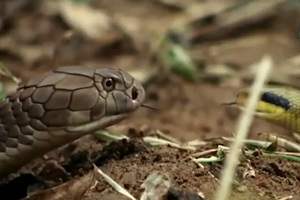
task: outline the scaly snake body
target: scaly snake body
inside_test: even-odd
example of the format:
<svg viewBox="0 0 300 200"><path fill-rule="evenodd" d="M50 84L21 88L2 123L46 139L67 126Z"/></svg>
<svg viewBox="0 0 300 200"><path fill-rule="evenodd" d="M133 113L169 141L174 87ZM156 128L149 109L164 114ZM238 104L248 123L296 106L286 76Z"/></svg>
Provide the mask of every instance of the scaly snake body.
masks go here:
<svg viewBox="0 0 300 200"><path fill-rule="evenodd" d="M30 161L83 136L122 121L142 105L145 97L145 91L141 84L130 75L122 70L111 68L104 68L94 69L77 66L59 68L53 71L42 74L34 78L22 85L12 94L7 95L0 103L0 179L18 170Z"/></svg>
<svg viewBox="0 0 300 200"><path fill-rule="evenodd" d="M296 89L290 87L276 86L268 86L263 89L260 99L257 104L256 110L255 111L255 115L260 118L282 127L293 132L295 138L299 143L300 141L300 91ZM239 107L240 109L244 109L245 104L247 103L247 99L249 96L249 88L242 88L237 94L233 102L227 103L225 104Z"/></svg>

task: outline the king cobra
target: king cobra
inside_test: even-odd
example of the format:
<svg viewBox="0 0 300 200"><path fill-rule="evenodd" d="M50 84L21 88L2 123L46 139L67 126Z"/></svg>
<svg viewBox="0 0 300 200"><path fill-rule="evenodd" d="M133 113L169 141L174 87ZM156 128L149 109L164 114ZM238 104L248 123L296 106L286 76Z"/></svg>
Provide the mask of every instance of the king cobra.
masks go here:
<svg viewBox="0 0 300 200"><path fill-rule="evenodd" d="M59 68L53 71L42 74L32 79L18 87L16 91L6 96L0 103L0 178L4 178L10 174L14 173L34 159L43 155L55 149L86 135L115 124L125 119L140 107L142 106L145 98L145 92L143 86L129 74L119 69L111 68L89 68L81 66L72 66Z"/></svg>

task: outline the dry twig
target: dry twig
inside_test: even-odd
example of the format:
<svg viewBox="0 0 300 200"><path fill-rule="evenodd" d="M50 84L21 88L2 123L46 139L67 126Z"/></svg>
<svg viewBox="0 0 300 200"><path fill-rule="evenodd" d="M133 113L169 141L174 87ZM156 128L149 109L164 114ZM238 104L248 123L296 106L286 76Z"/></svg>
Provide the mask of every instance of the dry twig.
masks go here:
<svg viewBox="0 0 300 200"><path fill-rule="evenodd" d="M236 133L236 140L232 143L230 152L227 159L225 163L225 168L221 178L221 184L216 196L215 200L224 200L228 198L231 186L235 171L237 165L241 147L243 143L243 141L246 137L248 133L248 130L252 122L254 115L254 111L265 82L272 67L272 60L269 56L265 56L262 60L260 64L259 70L256 76L255 82L252 87L250 95L244 112L240 119L237 129Z"/></svg>

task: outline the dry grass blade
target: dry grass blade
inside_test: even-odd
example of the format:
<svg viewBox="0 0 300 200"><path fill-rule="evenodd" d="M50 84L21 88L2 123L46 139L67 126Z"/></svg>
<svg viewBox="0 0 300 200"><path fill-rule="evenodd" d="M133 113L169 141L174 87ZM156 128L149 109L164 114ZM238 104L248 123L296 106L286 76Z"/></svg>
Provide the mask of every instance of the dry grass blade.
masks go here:
<svg viewBox="0 0 300 200"><path fill-rule="evenodd" d="M0 75L2 75L12 79L15 83L19 84L21 81L21 80L14 76L12 74L5 66L4 64L0 62Z"/></svg>
<svg viewBox="0 0 300 200"><path fill-rule="evenodd" d="M265 149L270 145L273 143L265 141L257 140L247 139L242 142L247 146L259 147ZM222 137L221 137L224 141L229 142L233 142L235 139L236 138Z"/></svg>
<svg viewBox="0 0 300 200"><path fill-rule="evenodd" d="M258 134L263 135L267 135L267 139L272 142L277 142L279 146L284 148L288 151L296 152L300 152L300 145L296 143L289 141L283 138L281 138L273 134L261 133Z"/></svg>
<svg viewBox="0 0 300 200"><path fill-rule="evenodd" d="M263 156L270 157L275 157L291 161L296 162L300 162L300 153L292 152L286 152L276 151L272 152L266 151L262 151ZM217 156L212 156L209 158L197 158L196 161L199 162L215 162L217 159L217 157L220 161L220 159L224 153L228 154L230 152L229 147L228 147L220 145L218 147ZM254 155L252 154L256 151L254 150L243 150L239 152L241 152L245 154L246 155Z"/></svg>
<svg viewBox="0 0 300 200"><path fill-rule="evenodd" d="M214 200L224 200L228 198L230 192L232 181L234 177L235 170L238 163L238 159L240 154L240 150L244 140L247 136L248 130L254 117L254 111L258 100L267 78L270 71L273 66L272 60L270 56L264 56L260 64L259 70L256 76L255 82L252 87L250 95L244 112L240 119L237 129L236 133L236 140L232 143L230 152L226 160L225 164L225 168L221 178L220 187Z"/></svg>
<svg viewBox="0 0 300 200"><path fill-rule="evenodd" d="M208 150L207 150L200 152L195 153L191 155L192 157L197 158L195 157L200 157L208 154L215 153L219 150L217 149L210 149Z"/></svg>
<svg viewBox="0 0 300 200"><path fill-rule="evenodd" d="M297 88L299 88L300 83L299 79L300 75L300 70L299 66L300 62L300 56L298 55L297 55L282 61L275 65L274 70L273 69L271 74L270 72L269 78L269 82L275 84L289 86ZM242 77L245 81L253 81L253 74L255 73L256 69L254 68L250 68L250 69L243 72ZM280 40L280 38L277 39Z"/></svg>
<svg viewBox="0 0 300 200"><path fill-rule="evenodd" d="M179 140L169 135L168 135L157 129L153 131L154 132L148 135L152 136L150 135L156 135L163 139L170 141L174 143L178 143L179 145L180 141Z"/></svg>
<svg viewBox="0 0 300 200"><path fill-rule="evenodd" d="M91 172L82 177L78 179L73 179L61 185L39 192L33 194L27 197L22 199L23 200L75 200L81 200L84 194L93 186L96 181L95 173L96 172L92 171Z"/></svg>
<svg viewBox="0 0 300 200"><path fill-rule="evenodd" d="M195 140L189 141L185 143L184 144L188 146L203 146L207 144L208 144L208 142L201 140L197 139Z"/></svg>
<svg viewBox="0 0 300 200"><path fill-rule="evenodd" d="M293 196L288 196L286 197L280 198L277 200L288 200L293 198Z"/></svg>
<svg viewBox="0 0 300 200"><path fill-rule="evenodd" d="M107 175L100 169L95 165L93 164L98 174L102 176L116 191L131 199L132 200L136 200L136 198L135 198L125 189L115 181Z"/></svg>
<svg viewBox="0 0 300 200"><path fill-rule="evenodd" d="M195 147L191 146L186 146L172 142L171 142L167 140L162 139L154 137L149 137L147 136L143 138L143 141L146 143L148 143L153 146L157 146L168 145L171 147L184 150L190 150L195 151L196 149Z"/></svg>

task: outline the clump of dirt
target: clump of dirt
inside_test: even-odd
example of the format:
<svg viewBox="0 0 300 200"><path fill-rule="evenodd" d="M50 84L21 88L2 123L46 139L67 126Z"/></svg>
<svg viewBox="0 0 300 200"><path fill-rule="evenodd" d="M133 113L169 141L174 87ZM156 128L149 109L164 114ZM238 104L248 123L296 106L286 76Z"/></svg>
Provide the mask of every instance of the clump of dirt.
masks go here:
<svg viewBox="0 0 300 200"><path fill-rule="evenodd" d="M121 140L113 142L99 149L100 144L96 149L86 144L96 144L97 140L90 138L84 138L78 141L76 150L69 154L64 153L71 147L66 147L53 153L67 156L62 159L57 158L55 165L51 160L52 168L49 168L49 163L42 162L41 160L36 162L34 167L42 167L42 170L34 175L24 174L6 184L2 184L0 188L0 194L0 199L16 200L27 195L27 190L31 191L39 191L56 186L74 178L88 173L93 167L90 161L92 160L103 172L115 180L137 198L139 198L143 192L141 185L152 172L159 171L168 175L172 181L172 186L169 191L164 197L166 200L177 199L181 196L184 199L200 199L197 193L204 194L205 199L213 199L218 185L216 180L220 175L223 162L208 164L203 168L188 159L193 152L169 147L153 147L144 143L140 137L135 137L130 140ZM275 195L286 195L292 193L300 198L300 192L296 190L299 186L299 177L298 172L300 168L300 164L296 163L292 163L278 158L267 158L257 151L253 155L241 156L241 163L248 163L254 168L255 176L246 178L241 184L246 186L246 190L242 192L237 189L233 190L232 199L241 199L246 196L246 199L270 199ZM85 200L97 198L117 197L118 193L103 179L100 179L96 187L86 193ZM202 147L199 151L216 147L217 144ZM14 189L14 193L8 192L10 188L17 188L18 192ZM243 164L238 171L245 171ZM18 194L16 197L12 194Z"/></svg>
<svg viewBox="0 0 300 200"><path fill-rule="evenodd" d="M256 187L266 192L271 191L288 191L287 193L293 194L297 194L294 198L298 197L299 199L299 194L296 188L300 186L299 166L300 167L299 163L295 162L291 162L278 158L270 158L266 159L266 158L260 155L253 155L248 157L251 161L251 164L256 171L256 175L255 179L250 180L252 184L256 185Z"/></svg>
<svg viewBox="0 0 300 200"><path fill-rule="evenodd" d="M43 170L34 176L30 176L27 174L22 175L6 184L1 185L0 189L5 189L8 187L13 187L22 188L22 195L26 194L26 189L29 185L33 185L38 189L52 187L61 183L61 181L66 181L86 173L92 169L92 165L88 164L90 159L108 175L113 178L135 196L140 196L142 191L140 186L147 177L153 171L160 171L169 174L172 178L174 185L184 189L199 191L204 187L210 187L212 178L205 169L200 168L188 159L190 152L170 148L160 147L152 147L142 142L141 139L133 139L132 141L122 140L113 142L106 146L100 151L95 151L89 148L87 152L87 146L79 143L78 146L80 150L74 152L64 159L63 163L57 164L52 168L48 168L49 164L42 162L36 162L35 165L43 166ZM102 179L90 195L104 196L109 192L115 193L106 182ZM10 195L2 196L0 195L1 199L17 199L21 197L15 198ZM14 182L21 179L26 181L21 181ZM32 179L36 181L27 182ZM69 174L69 176L64 176L64 174ZM199 182L197 179L203 179ZM56 180L59 176L60 180ZM202 181L207 184L203 184Z"/></svg>

